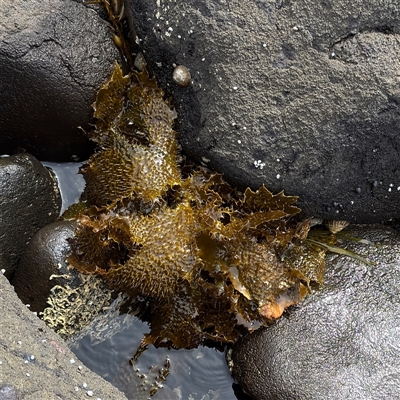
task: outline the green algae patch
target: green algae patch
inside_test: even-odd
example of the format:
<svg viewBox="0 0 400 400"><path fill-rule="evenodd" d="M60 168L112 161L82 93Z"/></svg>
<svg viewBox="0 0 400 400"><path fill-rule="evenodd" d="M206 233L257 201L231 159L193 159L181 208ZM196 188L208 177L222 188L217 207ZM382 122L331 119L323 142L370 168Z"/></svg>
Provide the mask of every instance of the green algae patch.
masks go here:
<svg viewBox="0 0 400 400"><path fill-rule="evenodd" d="M233 342L243 333L267 325L282 314L285 308L302 300L313 285L322 285L325 266L324 261L326 248L308 240L310 220L300 222L294 217L300 210L294 204L298 198L283 193L273 194L263 186L255 192L248 188L242 195L228 185L221 176L202 167L183 173L176 133L172 127L177 114L154 79L149 78L146 70L124 75L117 64L114 73L98 92L94 108L97 121L91 137L98 145L97 151L80 170L87 183L79 208L74 210L78 224L75 238L71 240L72 253L67 261L80 272L101 276L109 288L127 293L133 304L140 304L151 328L141 343L143 348L150 344L180 348L193 348L206 341L226 343ZM325 243L335 242L332 235Z"/></svg>

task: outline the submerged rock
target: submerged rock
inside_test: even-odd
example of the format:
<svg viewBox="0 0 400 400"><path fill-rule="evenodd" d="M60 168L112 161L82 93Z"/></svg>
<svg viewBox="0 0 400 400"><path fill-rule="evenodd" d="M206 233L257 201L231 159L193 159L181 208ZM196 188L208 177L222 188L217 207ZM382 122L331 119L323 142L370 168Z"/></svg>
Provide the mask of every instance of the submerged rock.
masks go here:
<svg viewBox="0 0 400 400"><path fill-rule="evenodd" d="M379 226L354 226L345 232L350 236L367 239L374 243L367 246L359 242L347 246L376 262L376 266L369 266L359 261L336 255L327 256L327 269L324 288L310 296L299 307L295 307L273 325L245 337L234 346L232 354L233 367L232 372L235 379L257 400L295 400L322 399L326 400L399 398L400 394L400 368L398 363L400 336L398 321L400 310L400 235L390 228Z"/></svg>
<svg viewBox="0 0 400 400"><path fill-rule="evenodd" d="M198 161L208 161L208 165L224 175L231 184L242 189L249 186L254 189L264 183L273 193L284 189L287 194L299 196L299 206L306 214L325 219L339 219L362 223L378 222L400 216L400 190L398 152L400 145L398 76L400 53L400 11L397 0L387 2L330 0L321 2L308 0L294 1L194 1L178 0L171 3L142 0L134 0L127 9L131 25L136 31L145 57L163 89L173 96L178 115L180 141L185 152ZM187 67L192 77L190 86L182 88L173 81L173 70L177 64Z"/></svg>
<svg viewBox="0 0 400 400"><path fill-rule="evenodd" d="M112 41L109 26L92 10L74 1L4 0L0 2L0 63L2 70L0 78L0 153L14 153L19 149L24 149L42 160L53 161L68 161L87 158L93 150L93 146L78 127L88 128L92 116L91 105L95 98L98 88L111 72L115 59L119 58L118 51Z"/></svg>
<svg viewBox="0 0 400 400"><path fill-rule="evenodd" d="M12 156L0 158L0 213L1 217L0 224L0 269L5 269L5 275L10 279L29 241L38 230L46 225L55 221L59 216L61 205L61 198L55 178L50 173L39 161L29 154L20 154Z"/></svg>
<svg viewBox="0 0 400 400"><path fill-rule="evenodd" d="M25 304L29 304L31 311L42 312L47 305L47 299L52 288L58 284L66 284L66 279L62 276L73 274L67 268L66 258L70 251L70 246L67 239L73 237L76 224L71 221L62 221L60 222L55 222L44 227L35 234L30 242L20 260L13 279L12 283L19 297Z"/></svg>

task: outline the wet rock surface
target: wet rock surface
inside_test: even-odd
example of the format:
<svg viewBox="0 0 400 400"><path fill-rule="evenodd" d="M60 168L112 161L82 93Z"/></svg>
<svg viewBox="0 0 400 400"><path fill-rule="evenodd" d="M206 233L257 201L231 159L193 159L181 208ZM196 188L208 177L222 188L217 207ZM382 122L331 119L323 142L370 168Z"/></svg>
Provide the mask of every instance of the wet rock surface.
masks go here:
<svg viewBox="0 0 400 400"><path fill-rule="evenodd" d="M5 0L0 3L0 12L2 16L0 24L0 64L2 73L0 77L0 154L13 154L19 149L24 149L40 159L50 161L68 161L85 158L92 152L93 146L78 127L81 126L87 129L92 115L91 103L94 101L97 90L111 72L115 61L119 56L118 51L112 41L109 26L96 12L74 1L41 1Z"/></svg>
<svg viewBox="0 0 400 400"><path fill-rule="evenodd" d="M234 186L255 188L263 184L274 192L284 189L287 194L300 196L299 205L307 214L326 219L343 219L363 223L379 222L399 215L400 189L398 151L400 147L399 130L399 91L398 87L400 11L396 0L387 1L384 6L379 1L332 1L316 2L305 0L293 2L281 1L192 1L179 0L175 2L136 0L130 2L129 13L150 68L166 91L173 96L180 121L180 141L186 153L198 161L209 161L208 165L223 173ZM192 85L183 88L173 81L174 66L181 64L186 66L192 75Z"/></svg>
<svg viewBox="0 0 400 400"><path fill-rule="evenodd" d="M2 307L0 345L0 398L7 400L38 400L57 399L80 400L91 397L106 400L122 400L126 398L122 393L84 366L68 348L59 336L52 331L21 303L6 278L0 274L0 303L8 307Z"/></svg>
<svg viewBox="0 0 400 400"><path fill-rule="evenodd" d="M41 228L54 221L58 218L61 205L61 199L57 184L54 177L50 173L39 161L29 154L18 154L13 156L0 158L0 213L1 217L0 226L0 269L5 269L7 278L11 278L22 254L32 236Z"/></svg>
<svg viewBox="0 0 400 400"><path fill-rule="evenodd" d="M350 399L371 399L396 398L400 396L400 369L398 363L400 336L398 326L400 307L399 273L400 269L400 237L397 232L383 226L349 228L348 234L355 237L368 239L376 245L352 244L347 247L377 263L374 267L343 256L331 255L327 257L327 270L324 289L311 295L299 306L293 309L269 328L260 330L241 339L235 346L232 354L234 378L257 400L325 399L329 400Z"/></svg>
<svg viewBox="0 0 400 400"><path fill-rule="evenodd" d="M12 283L18 296L24 304L29 304L31 311L42 312L47 305L46 302L52 288L56 285L65 284L66 280L62 276L66 274L70 275L74 273L67 268L66 258L70 251L70 246L67 239L73 237L74 233L75 223L71 221L60 221L47 225L36 233L33 237L20 260L12 281Z"/></svg>

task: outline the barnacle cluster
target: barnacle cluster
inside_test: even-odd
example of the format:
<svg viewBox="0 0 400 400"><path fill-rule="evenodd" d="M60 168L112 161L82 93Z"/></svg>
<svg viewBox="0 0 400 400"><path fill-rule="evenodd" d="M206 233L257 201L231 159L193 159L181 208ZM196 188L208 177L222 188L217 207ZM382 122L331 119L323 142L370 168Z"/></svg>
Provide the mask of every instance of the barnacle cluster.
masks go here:
<svg viewBox="0 0 400 400"><path fill-rule="evenodd" d="M98 145L98 150L81 170L87 184L82 196L76 235L71 242L72 252L68 260L80 272L102 276L109 288L127 293L132 301L144 305L151 330L143 340L142 345L171 346L178 348L192 348L207 340L233 343L243 331L256 329L279 317L287 306L297 303L304 297L312 284L321 284L323 278L325 249L307 240L311 221L298 222L293 216L300 211L294 204L297 198L278 193L274 195L263 186L255 192L248 188L242 195L233 189L219 175L202 168L182 169L177 140L173 126L176 113L155 80L150 78L145 70L124 75L117 64L111 78L99 91L94 105L96 124L91 137Z"/></svg>
<svg viewBox="0 0 400 400"><path fill-rule="evenodd" d="M63 339L68 339L73 335L79 332L92 321L92 319L110 305L112 292L105 287L105 282L95 276L80 274L74 274L66 278L68 283L61 285L57 285L52 288L47 301L48 305L41 314L43 319L47 325L58 333Z"/></svg>

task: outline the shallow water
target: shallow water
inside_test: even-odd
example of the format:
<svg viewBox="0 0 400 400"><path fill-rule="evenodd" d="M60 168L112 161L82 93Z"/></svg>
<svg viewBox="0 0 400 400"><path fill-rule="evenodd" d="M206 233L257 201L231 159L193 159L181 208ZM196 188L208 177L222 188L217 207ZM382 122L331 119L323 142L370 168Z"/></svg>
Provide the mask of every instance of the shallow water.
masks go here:
<svg viewBox="0 0 400 400"><path fill-rule="evenodd" d="M235 389L239 395L235 394L233 389L234 383L230 375L225 359L225 353L205 346L190 350L170 350L163 348L156 349L153 345L141 355L133 367L129 362L135 353L143 334L149 331L147 324L140 321L136 316L111 314L102 317L100 322L89 331L70 342L70 348L85 365L112 383L125 393L129 399L136 400L148 399L151 391L158 388L152 399L157 400L224 400L243 399L248 397L240 393L240 388ZM61 164L44 162L45 166L52 169L58 180L62 197L62 213L72 204L78 201L85 185L83 177L77 173L82 163L65 163ZM163 370L168 359L169 365L169 373L165 380L159 370Z"/></svg>
<svg viewBox="0 0 400 400"><path fill-rule="evenodd" d="M60 190L62 199L62 204L61 215L71 204L78 203L80 196L84 189L85 185L84 179L82 175L78 174L79 168L83 163L64 163L42 162L45 167L49 168L53 171L56 176Z"/></svg>
<svg viewBox="0 0 400 400"><path fill-rule="evenodd" d="M153 390L158 389L152 399L164 400L168 399L215 400L231 400L236 398L232 388L232 380L225 359L224 353L208 347L200 347L190 350L171 350L150 346L148 350L141 354L137 362L132 367L129 362L131 358L135 353L144 332L148 332L148 326L133 316L114 316L114 324L118 318L120 323L125 319L125 329L102 341L100 335L94 335L88 334L76 341L71 342L70 348L85 365L112 383L125 393L129 399L140 400L149 398L149 393ZM169 374L164 382L160 370L164 370L167 359L169 363Z"/></svg>

